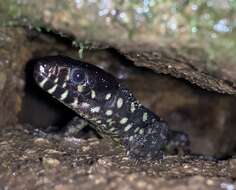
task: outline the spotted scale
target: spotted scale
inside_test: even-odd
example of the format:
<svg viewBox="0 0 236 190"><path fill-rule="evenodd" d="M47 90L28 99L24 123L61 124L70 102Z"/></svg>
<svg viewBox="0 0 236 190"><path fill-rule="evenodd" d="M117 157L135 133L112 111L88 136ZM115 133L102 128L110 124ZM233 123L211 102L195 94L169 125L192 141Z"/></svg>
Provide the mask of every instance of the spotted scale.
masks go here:
<svg viewBox="0 0 236 190"><path fill-rule="evenodd" d="M39 86L65 105L72 109L79 115L83 117L90 122L95 129L102 135L107 135L119 141L126 149L129 156L136 159L158 159L163 157L163 147L167 144L168 125L152 112L139 103L138 101L129 90L122 86L114 76L93 65L62 56L50 56L37 59L34 71L34 77Z"/></svg>

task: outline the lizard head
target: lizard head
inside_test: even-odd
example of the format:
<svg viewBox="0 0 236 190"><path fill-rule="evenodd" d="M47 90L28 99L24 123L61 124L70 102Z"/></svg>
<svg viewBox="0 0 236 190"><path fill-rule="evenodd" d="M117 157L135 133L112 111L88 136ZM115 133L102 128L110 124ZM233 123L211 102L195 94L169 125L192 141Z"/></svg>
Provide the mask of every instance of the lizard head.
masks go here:
<svg viewBox="0 0 236 190"><path fill-rule="evenodd" d="M109 98L108 96L116 92L119 88L119 84L117 80L110 74L95 66L91 64L85 63L68 57L62 56L49 56L45 57L36 59L36 63L34 69L34 77L38 85L54 97L69 107L78 112L83 113L91 111L91 106L96 108L96 106L101 105L105 102L105 99ZM99 111L95 109L94 112Z"/></svg>

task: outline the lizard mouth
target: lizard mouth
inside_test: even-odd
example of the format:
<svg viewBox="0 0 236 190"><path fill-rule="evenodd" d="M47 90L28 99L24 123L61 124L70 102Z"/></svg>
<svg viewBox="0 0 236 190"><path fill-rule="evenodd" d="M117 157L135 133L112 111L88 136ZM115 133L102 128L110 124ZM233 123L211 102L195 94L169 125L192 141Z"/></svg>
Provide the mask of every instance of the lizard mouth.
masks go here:
<svg viewBox="0 0 236 190"><path fill-rule="evenodd" d="M35 61L34 70L33 75L36 82L41 88L46 89L50 88L52 86L50 85L55 85L55 80L57 77L58 72L58 68L55 66L53 66L48 63L43 62L40 58L36 60Z"/></svg>
<svg viewBox="0 0 236 190"><path fill-rule="evenodd" d="M56 76L58 72L58 71L57 67L53 66L50 66L52 65L39 61L41 60L36 60L36 63L34 67L34 76L36 76L36 77L40 75L41 76L45 78L49 78L52 75Z"/></svg>
<svg viewBox="0 0 236 190"><path fill-rule="evenodd" d="M79 96L75 96L75 91L74 90L70 85L67 78L68 74L68 70L65 70L64 67L59 67L55 64L46 62L43 59L42 62L39 58L39 60L36 60L36 62L34 66L34 78L39 87L40 87L47 92L60 101L65 104L70 104L74 102L75 97L77 98Z"/></svg>
<svg viewBox="0 0 236 190"><path fill-rule="evenodd" d="M57 65L56 63L52 62L47 62L49 61L42 59L44 58L39 59L35 60L34 71L34 78L38 84L41 88L45 89L45 85L46 83L50 83L52 85L57 85L57 87L61 87L63 89L68 88L73 89L71 88L70 73L70 68L68 65L67 67L64 65Z"/></svg>

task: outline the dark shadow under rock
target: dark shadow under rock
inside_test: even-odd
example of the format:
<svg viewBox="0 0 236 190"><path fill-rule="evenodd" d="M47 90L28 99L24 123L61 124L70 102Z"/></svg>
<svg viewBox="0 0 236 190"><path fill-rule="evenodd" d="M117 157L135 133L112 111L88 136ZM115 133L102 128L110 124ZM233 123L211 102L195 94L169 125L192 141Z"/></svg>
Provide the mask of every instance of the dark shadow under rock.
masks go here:
<svg viewBox="0 0 236 190"><path fill-rule="evenodd" d="M175 48L167 47L152 47L142 44L135 44L137 45L130 46L123 48L119 49L120 53L127 57L127 59L131 60L136 66L148 68L158 73L170 74L172 76L178 78L184 78L192 83L197 85L204 89L220 93L227 94L236 94L236 86L233 80L224 76L219 67L214 73L207 71L206 64L206 60L201 60L200 58L195 60L191 59L191 56L187 57L183 55L178 53L178 52Z"/></svg>

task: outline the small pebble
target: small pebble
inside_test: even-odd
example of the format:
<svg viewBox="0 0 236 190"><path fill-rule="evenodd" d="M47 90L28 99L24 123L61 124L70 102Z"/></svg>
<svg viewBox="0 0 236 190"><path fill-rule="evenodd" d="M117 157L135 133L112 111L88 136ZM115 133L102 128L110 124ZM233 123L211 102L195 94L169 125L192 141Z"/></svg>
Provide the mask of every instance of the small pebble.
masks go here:
<svg viewBox="0 0 236 190"><path fill-rule="evenodd" d="M60 165L60 161L56 159L52 158L43 158L43 163L44 167L49 168L54 168Z"/></svg>
<svg viewBox="0 0 236 190"><path fill-rule="evenodd" d="M35 144L39 145L43 145L50 144L50 143L47 139L41 138L36 138L34 141Z"/></svg>

